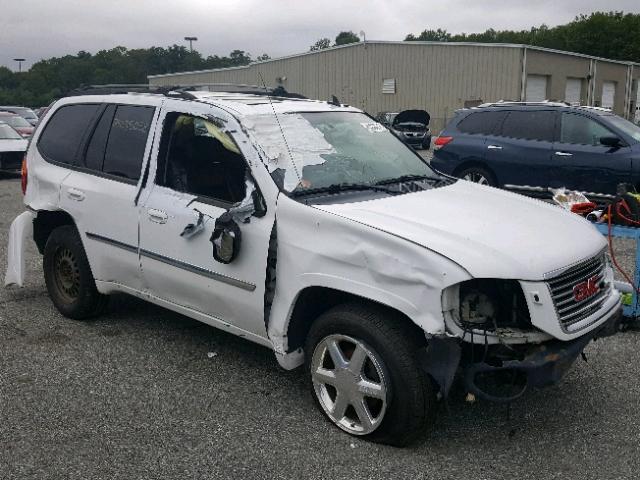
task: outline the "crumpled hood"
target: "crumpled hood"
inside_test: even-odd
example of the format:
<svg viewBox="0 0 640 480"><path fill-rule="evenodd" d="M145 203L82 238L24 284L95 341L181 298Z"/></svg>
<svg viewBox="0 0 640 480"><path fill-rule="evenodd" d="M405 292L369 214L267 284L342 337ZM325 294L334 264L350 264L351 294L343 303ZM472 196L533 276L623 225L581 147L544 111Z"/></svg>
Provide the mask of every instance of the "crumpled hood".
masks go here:
<svg viewBox="0 0 640 480"><path fill-rule="evenodd" d="M397 114L393 121L393 126L400 124L409 122L416 123L420 123L425 125L425 126L429 125L430 119L430 115L424 110L406 110Z"/></svg>
<svg viewBox="0 0 640 480"><path fill-rule="evenodd" d="M400 237L434 251L454 261L475 277L533 280L542 280L545 274L570 265L596 254L606 246L605 238L584 219L553 205L509 192L464 181L458 181L451 185L426 191L354 203L326 205L314 205L314 207Z"/></svg>

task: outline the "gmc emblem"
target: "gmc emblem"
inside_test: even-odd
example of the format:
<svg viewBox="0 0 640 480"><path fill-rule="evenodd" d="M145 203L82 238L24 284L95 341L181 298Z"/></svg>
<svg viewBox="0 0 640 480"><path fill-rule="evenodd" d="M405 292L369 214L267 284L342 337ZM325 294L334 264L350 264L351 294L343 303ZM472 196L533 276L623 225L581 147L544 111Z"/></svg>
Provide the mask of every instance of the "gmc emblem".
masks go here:
<svg viewBox="0 0 640 480"><path fill-rule="evenodd" d="M578 284L573 287L573 296L575 301L578 302L582 301L596 294L600 290L598 276L593 276L587 280L582 282Z"/></svg>

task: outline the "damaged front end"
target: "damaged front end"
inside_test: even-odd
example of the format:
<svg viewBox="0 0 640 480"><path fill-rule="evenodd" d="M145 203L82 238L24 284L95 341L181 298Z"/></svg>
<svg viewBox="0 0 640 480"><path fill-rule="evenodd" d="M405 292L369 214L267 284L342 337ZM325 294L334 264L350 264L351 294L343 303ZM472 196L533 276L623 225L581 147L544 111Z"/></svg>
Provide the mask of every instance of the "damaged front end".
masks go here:
<svg viewBox="0 0 640 480"><path fill-rule="evenodd" d="M459 373L463 381L465 390L474 397L496 402L510 402L520 397L530 388L539 388L558 382L591 340L611 335L617 331L620 315L619 310L614 311L605 321L583 335L569 341L562 341L536 327L532 322L524 292L520 282L512 280L482 279L473 279L447 288L443 293L443 311L447 328L447 336L431 336L421 360L424 370L432 376L438 384L442 396L447 396L455 374Z"/></svg>

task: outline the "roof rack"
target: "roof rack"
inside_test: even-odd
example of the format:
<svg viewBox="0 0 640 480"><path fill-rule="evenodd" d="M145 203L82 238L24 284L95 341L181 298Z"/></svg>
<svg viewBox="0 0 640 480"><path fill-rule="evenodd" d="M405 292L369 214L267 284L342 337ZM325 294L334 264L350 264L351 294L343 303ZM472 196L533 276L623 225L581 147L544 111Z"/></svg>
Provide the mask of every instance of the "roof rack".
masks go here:
<svg viewBox="0 0 640 480"><path fill-rule="evenodd" d="M282 86L274 87L263 87L251 85L224 83L206 83L194 85L152 86L145 84L120 84L88 85L82 86L68 92L66 96L97 95L124 94L134 93L143 94L156 94L174 98L193 99L197 99L197 97L189 92L201 91L208 92L234 93L285 98L307 99L299 94L287 92Z"/></svg>
<svg viewBox="0 0 640 480"><path fill-rule="evenodd" d="M524 106L547 106L562 107L571 106L571 104L567 102L553 101L548 100L540 101L520 101L502 100L498 100L500 101L486 103L479 105L478 108L488 107L517 106L519 105Z"/></svg>

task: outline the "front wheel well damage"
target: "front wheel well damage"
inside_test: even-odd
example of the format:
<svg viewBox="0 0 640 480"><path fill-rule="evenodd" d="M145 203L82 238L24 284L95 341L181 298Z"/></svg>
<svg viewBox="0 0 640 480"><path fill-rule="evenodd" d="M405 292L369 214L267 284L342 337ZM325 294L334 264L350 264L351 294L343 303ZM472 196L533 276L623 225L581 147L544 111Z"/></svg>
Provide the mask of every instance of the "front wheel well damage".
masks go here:
<svg viewBox="0 0 640 480"><path fill-rule="evenodd" d="M50 235L56 228L66 225L71 225L75 227L75 223L72 217L66 212L61 210L53 211L42 210L37 212L37 216L33 219L33 237L40 254L43 254L46 243Z"/></svg>
<svg viewBox="0 0 640 480"><path fill-rule="evenodd" d="M299 293L289 321L287 336L288 352L293 352L302 348L313 323L321 315L335 306L350 303L356 303L363 304L388 311L390 315L403 318L411 328L415 330L414 334L424 337L424 332L408 317L402 312L364 297L350 293L326 287L306 287Z"/></svg>

